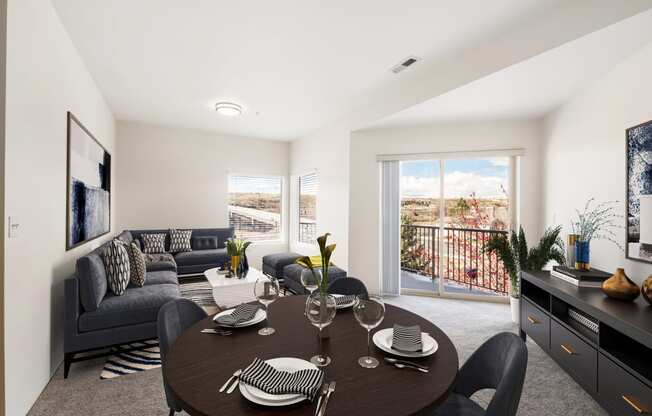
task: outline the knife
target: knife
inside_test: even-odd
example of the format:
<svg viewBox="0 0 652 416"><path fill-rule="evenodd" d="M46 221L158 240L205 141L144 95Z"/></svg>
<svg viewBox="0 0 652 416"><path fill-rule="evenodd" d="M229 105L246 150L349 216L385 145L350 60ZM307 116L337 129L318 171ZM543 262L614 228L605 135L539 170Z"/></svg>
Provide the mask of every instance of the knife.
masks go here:
<svg viewBox="0 0 652 416"><path fill-rule="evenodd" d="M323 403L320 409L319 416L323 416L326 412L326 410L331 394L335 391L336 383L335 381L332 381L329 385L327 394L326 395L323 401Z"/></svg>
<svg viewBox="0 0 652 416"><path fill-rule="evenodd" d="M387 357L385 357L384 360L392 364L400 364L408 366L410 366L418 368L425 370L429 370L429 367L411 361L403 360Z"/></svg>
<svg viewBox="0 0 652 416"><path fill-rule="evenodd" d="M232 376L225 382L219 390L219 392L224 392L224 391L233 380L239 376L242 372L242 370L238 369L238 370L234 372Z"/></svg>
<svg viewBox="0 0 652 416"><path fill-rule="evenodd" d="M325 395L327 394L328 390L329 383L325 382L324 382L320 388L319 395L316 406L315 415L316 416L318 416L321 409L322 400Z"/></svg>

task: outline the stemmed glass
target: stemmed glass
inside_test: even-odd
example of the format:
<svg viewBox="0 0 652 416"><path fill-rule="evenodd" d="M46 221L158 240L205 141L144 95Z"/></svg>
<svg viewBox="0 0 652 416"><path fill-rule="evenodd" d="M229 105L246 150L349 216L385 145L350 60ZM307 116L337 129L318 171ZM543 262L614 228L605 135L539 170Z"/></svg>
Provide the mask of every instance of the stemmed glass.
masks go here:
<svg viewBox="0 0 652 416"><path fill-rule="evenodd" d="M354 306L354 316L361 326L367 330L367 356L364 356L358 359L359 365L365 368L375 368L379 365L379 361L370 355L370 330L378 326L383 321L385 313L385 306L383 301L380 297L374 296L367 296L361 297L359 296L355 305Z"/></svg>
<svg viewBox="0 0 652 416"><path fill-rule="evenodd" d="M331 358L323 354L322 341L322 329L331 324L335 317L336 313L336 302L334 297L328 294L324 294L317 292L309 296L306 303L306 311L305 315L311 324L315 326L319 329L319 354L314 356L310 360L310 362L321 367L326 366L331 362Z"/></svg>
<svg viewBox="0 0 652 416"><path fill-rule="evenodd" d="M302 270L301 277L301 282L305 289L311 294L318 288L321 283L321 271L316 269L311 270L311 269L306 268Z"/></svg>
<svg viewBox="0 0 652 416"><path fill-rule="evenodd" d="M267 323L269 326L269 313L268 306L278 298L279 294L279 284L276 279L265 276L257 279L254 286L254 294L257 299L265 308L267 316ZM257 334L265 336L275 334L275 329L268 326L259 330Z"/></svg>

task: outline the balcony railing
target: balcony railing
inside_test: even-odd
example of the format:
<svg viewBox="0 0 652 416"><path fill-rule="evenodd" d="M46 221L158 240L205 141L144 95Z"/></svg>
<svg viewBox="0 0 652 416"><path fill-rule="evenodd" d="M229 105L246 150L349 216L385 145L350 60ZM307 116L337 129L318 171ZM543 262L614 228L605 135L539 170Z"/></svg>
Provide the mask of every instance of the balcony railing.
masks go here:
<svg viewBox="0 0 652 416"><path fill-rule="evenodd" d="M316 222L306 222L300 221L299 226L299 241L303 243L312 244L316 244L317 232Z"/></svg>
<svg viewBox="0 0 652 416"><path fill-rule="evenodd" d="M424 225L401 225L401 269L430 277L434 279L440 277L440 268L446 281L468 286L470 290L477 288L499 294L507 294L509 287L509 277L501 261L493 254L483 254L484 245L492 235L501 234L506 235L507 231L445 227L442 237L439 227ZM443 252L440 253L439 238L443 238L442 245Z"/></svg>

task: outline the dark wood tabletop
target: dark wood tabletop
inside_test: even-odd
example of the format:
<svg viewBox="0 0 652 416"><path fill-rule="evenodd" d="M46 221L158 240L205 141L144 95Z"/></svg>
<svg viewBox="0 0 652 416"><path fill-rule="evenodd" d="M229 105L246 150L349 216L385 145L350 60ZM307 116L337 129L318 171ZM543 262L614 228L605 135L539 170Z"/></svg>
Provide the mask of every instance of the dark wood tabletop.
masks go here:
<svg viewBox="0 0 652 416"><path fill-rule="evenodd" d="M215 327L211 317L202 320L183 333L171 347L164 370L168 384L186 412L197 416L286 415L314 415L315 404L308 401L280 408L261 406L248 401L237 390L229 395L217 392L221 385L238 369L244 368L256 357L263 359L283 357L295 357L308 360L319 351L317 329L304 318L305 296L290 296L279 299L269 307L269 324L277 330L271 337L256 334L261 325L235 329L232 336L220 336L200 333L201 329ZM406 325L418 324L426 332L435 338L439 345L438 351L432 356L415 360L430 367L429 373L397 368L384 362L385 353L372 345L372 354L382 362L376 369L366 369L359 366L356 360L366 354L366 331L357 323L351 309L338 310L336 318L329 328L329 338L324 340L324 351L334 360L325 369L325 381L337 381L337 388L331 397L327 413L331 415L355 415L394 416L427 414L438 406L448 395L458 372L458 353L448 336L435 325L415 314L397 307L386 305L386 316L378 329L392 327L394 323Z"/></svg>

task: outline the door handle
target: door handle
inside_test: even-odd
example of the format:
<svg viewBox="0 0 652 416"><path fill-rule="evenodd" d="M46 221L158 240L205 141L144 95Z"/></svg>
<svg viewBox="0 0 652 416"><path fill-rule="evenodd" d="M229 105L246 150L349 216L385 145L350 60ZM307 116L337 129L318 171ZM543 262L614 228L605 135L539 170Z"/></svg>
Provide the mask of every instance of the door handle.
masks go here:
<svg viewBox="0 0 652 416"><path fill-rule="evenodd" d="M530 323L534 325L541 323L538 320L531 316L528 316L527 318Z"/></svg>
<svg viewBox="0 0 652 416"><path fill-rule="evenodd" d="M640 414L649 414L647 409L636 401L635 399L630 396L626 395L622 395L622 399L635 411Z"/></svg>
<svg viewBox="0 0 652 416"><path fill-rule="evenodd" d="M563 350L570 355L575 355L576 353L572 348L563 344L560 345Z"/></svg>

